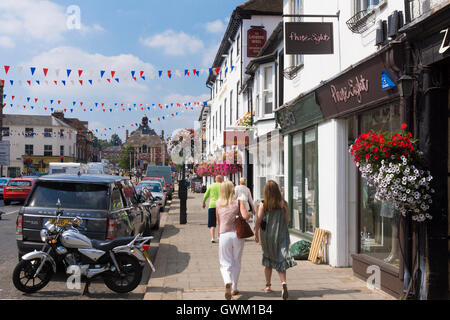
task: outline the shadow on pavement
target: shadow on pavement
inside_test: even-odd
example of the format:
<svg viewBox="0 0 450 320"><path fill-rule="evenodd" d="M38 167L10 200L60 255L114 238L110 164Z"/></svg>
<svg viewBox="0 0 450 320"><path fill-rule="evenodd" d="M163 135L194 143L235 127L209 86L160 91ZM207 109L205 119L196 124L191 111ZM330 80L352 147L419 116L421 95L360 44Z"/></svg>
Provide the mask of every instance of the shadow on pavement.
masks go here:
<svg viewBox="0 0 450 320"><path fill-rule="evenodd" d="M289 299L307 298L311 298L316 297L322 298L326 295L340 295L340 294L344 295L354 293L360 293L360 290L347 290L325 289L319 290L288 290L289 295ZM277 299L281 299L281 290L275 290L271 292L265 293L262 288L260 292L256 291L241 291L241 296L236 300L247 300L250 298L256 297L256 298L260 297Z"/></svg>
<svg viewBox="0 0 450 320"><path fill-rule="evenodd" d="M169 224L166 224L164 227L164 231L161 236L160 241L163 239L169 238L179 233L179 229L173 225Z"/></svg>

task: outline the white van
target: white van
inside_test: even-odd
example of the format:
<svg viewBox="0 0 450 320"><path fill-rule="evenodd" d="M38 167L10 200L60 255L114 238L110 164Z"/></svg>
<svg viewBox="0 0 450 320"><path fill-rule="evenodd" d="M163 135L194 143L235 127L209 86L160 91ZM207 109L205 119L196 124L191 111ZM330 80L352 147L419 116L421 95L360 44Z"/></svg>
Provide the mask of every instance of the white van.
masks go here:
<svg viewBox="0 0 450 320"><path fill-rule="evenodd" d="M82 174L87 174L88 172L88 166L85 164L80 163L62 162L53 162L49 163L49 174L78 174L79 171Z"/></svg>

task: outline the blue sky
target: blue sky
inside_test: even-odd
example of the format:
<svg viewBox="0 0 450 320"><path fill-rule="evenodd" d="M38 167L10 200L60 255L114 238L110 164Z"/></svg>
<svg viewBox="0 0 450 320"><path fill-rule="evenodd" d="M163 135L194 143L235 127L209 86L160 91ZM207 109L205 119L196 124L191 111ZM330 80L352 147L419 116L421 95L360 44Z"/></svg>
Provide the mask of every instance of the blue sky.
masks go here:
<svg viewBox="0 0 450 320"><path fill-rule="evenodd" d="M73 112L67 112L67 116L89 121L91 130L98 130L107 136L96 135L102 138L109 138L112 133L117 133L123 138L125 134L125 127L131 130L130 123L139 123L144 114L154 120L151 125L158 133L163 129L167 134L181 127L192 127L199 114L200 106L187 110L169 106L173 103L203 102L210 96L205 84L208 69L211 65L233 9L245 0L150 0L76 1L0 0L0 79L6 79L5 93L6 113L50 114L50 107L69 110L73 108ZM81 29L69 29L66 24L74 12L67 9L72 5L78 6L80 13ZM104 78L99 84L99 70L106 70L105 77L114 69L119 82L107 83ZM89 106L94 106L95 101L110 106L116 112L104 112L98 108L89 113ZM130 70L145 70L146 80L132 81ZM198 77L184 77L184 69L206 70ZM156 121L157 117L170 115L180 111L179 115L168 120ZM132 111L123 111L119 106L123 103L132 107ZM26 80L39 81L40 85L27 86ZM50 104L50 100L62 101L61 105ZM30 67L36 67L36 73L31 77ZM155 79L150 79L149 70L154 70ZM164 70L164 77L158 78L158 70ZM166 71L171 69L173 77L168 79ZM12 68L5 75L4 64ZM72 69L70 77L66 78L66 69ZM151 104L162 104L163 109L155 108ZM42 68L50 68L45 78ZM84 70L81 79L77 73L78 69ZM175 70L180 70L181 77L175 76ZM66 87L61 84L63 79L68 80ZM78 82L79 78L84 81L82 87ZM86 113L79 102L88 108ZM88 80L93 80L93 85L87 84ZM78 102L74 108L71 101ZM58 81L58 85L53 84L54 79ZM38 99L38 103L33 103L34 98ZM15 81L11 87L9 80ZM10 100L13 94L16 100ZM142 103L144 111L139 108Z"/></svg>

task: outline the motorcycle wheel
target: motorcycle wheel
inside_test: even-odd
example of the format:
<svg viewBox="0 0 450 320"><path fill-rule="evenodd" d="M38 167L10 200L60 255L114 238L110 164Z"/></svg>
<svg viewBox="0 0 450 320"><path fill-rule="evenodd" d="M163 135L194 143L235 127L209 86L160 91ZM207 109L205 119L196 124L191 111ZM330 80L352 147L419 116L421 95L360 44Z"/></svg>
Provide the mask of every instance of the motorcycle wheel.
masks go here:
<svg viewBox="0 0 450 320"><path fill-rule="evenodd" d="M135 289L139 284L141 280L142 276L142 268L138 260L134 257L130 255L126 254L117 254L116 257L117 262L121 270L121 274L116 273L105 274L104 279L105 285L111 290L118 293L126 293L131 291Z"/></svg>
<svg viewBox="0 0 450 320"><path fill-rule="evenodd" d="M18 263L13 272L13 283L16 288L21 291L27 293L33 293L38 291L45 287L51 279L53 274L53 270L50 263L46 262L37 277L33 278L36 271L40 264L41 260L40 258L29 260L22 260Z"/></svg>

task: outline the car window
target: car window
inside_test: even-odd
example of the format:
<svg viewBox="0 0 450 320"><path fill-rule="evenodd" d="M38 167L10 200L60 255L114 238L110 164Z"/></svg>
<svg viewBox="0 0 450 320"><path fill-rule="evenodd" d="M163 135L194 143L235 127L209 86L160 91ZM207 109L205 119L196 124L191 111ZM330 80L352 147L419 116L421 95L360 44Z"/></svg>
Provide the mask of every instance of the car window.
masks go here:
<svg viewBox="0 0 450 320"><path fill-rule="evenodd" d="M161 192L161 185L157 184L146 184L145 187L152 192Z"/></svg>
<svg viewBox="0 0 450 320"><path fill-rule="evenodd" d="M83 183L54 182L50 181L40 181L37 185L30 199L28 206L33 207L44 207L57 208L56 204L59 198L63 209L89 209L106 210L108 202L108 186L104 185Z"/></svg>
<svg viewBox="0 0 450 320"><path fill-rule="evenodd" d="M122 190L126 200L127 204L129 207L136 203L135 196L135 190L133 186L130 181L122 181Z"/></svg>
<svg viewBox="0 0 450 320"><path fill-rule="evenodd" d="M8 184L8 186L27 187L28 187L32 185L31 181L11 181Z"/></svg>
<svg viewBox="0 0 450 320"><path fill-rule="evenodd" d="M112 210L118 210L124 208L120 191L117 186L113 188L111 199L112 207L111 205Z"/></svg>

